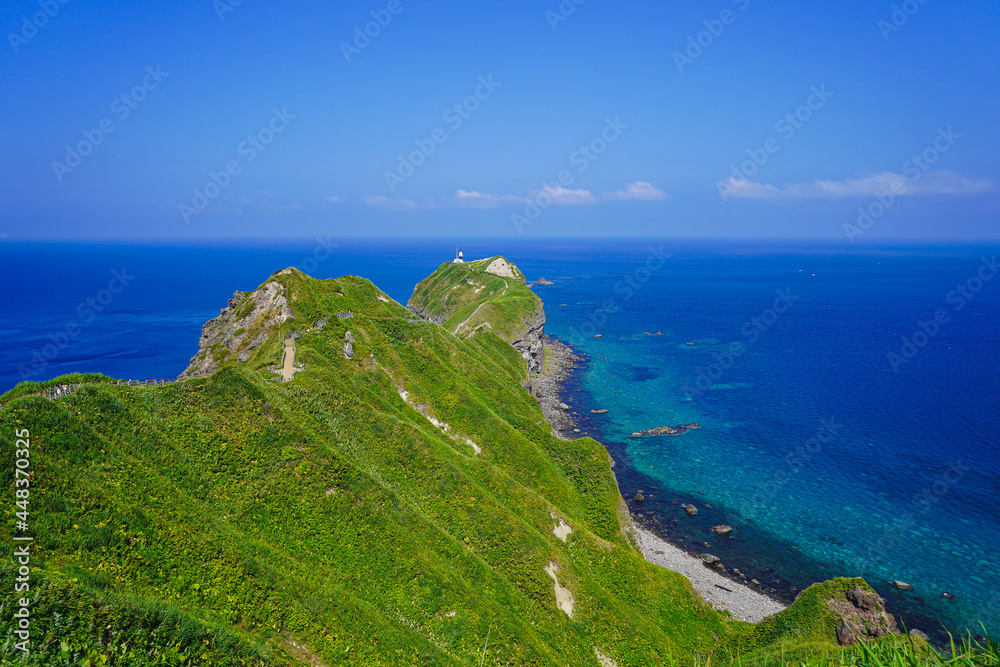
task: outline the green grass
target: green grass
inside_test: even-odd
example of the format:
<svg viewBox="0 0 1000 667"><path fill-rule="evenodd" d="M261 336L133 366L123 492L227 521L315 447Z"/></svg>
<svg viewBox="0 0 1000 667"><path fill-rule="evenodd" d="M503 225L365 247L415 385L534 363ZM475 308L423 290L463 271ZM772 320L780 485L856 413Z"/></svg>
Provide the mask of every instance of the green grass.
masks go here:
<svg viewBox="0 0 1000 667"><path fill-rule="evenodd" d="M498 256L460 264L447 263L438 268L433 274L417 285L409 304L442 321L445 329L451 332L464 321L463 332L473 331L486 321L504 341L513 342L526 328L526 324L535 322L544 317L542 301L526 286L523 274L514 266L514 278L501 278L485 270L493 260L502 258Z"/></svg>
<svg viewBox="0 0 1000 667"><path fill-rule="evenodd" d="M16 429L29 428L32 442L31 534L35 537L32 658L25 663L9 641L0 644L0 664L67 665L479 665L488 632L485 665L597 665L595 646L622 666L729 663L738 655L761 665L781 652L840 656L821 608L807 595L776 620L754 627L708 607L681 576L646 563L624 536L618 513L620 499L605 448L589 438L567 441L552 438L534 399L521 387L526 363L502 337L488 330L466 340L431 322L406 322L413 315L361 277L316 281L297 272L271 278L285 284L295 316L245 363L228 362L210 377L158 387L115 386L94 375L58 379L46 384L86 380L89 386L55 403L34 395L44 384L24 383L5 395L0 421L3 461L12 461ZM290 383L277 383L266 369L277 362L282 335L298 330L297 360L309 366ZM557 561L560 583L572 590L577 604L572 619L556 607L552 581L542 568ZM0 502L7 525L14 521L13 466L0 468ZM574 528L566 544L553 536L554 512ZM400 397L399 390L451 429L445 433ZM14 560L0 560L0 585L10 591ZM354 359L346 360L341 349L347 329L356 338ZM356 315L313 328L315 321L348 310ZM0 626L10 627L11 599L3 597ZM475 455L466 437L483 449Z"/></svg>
<svg viewBox="0 0 1000 667"><path fill-rule="evenodd" d="M715 664L728 664L734 667L986 667L1000 665L1000 647L990 639L981 643L968 636L958 641L953 640L945 652L938 652L921 639L907 635L890 637L842 650L828 651L807 651L800 647L786 647L759 654L753 657L733 657ZM707 660L704 665L711 664Z"/></svg>

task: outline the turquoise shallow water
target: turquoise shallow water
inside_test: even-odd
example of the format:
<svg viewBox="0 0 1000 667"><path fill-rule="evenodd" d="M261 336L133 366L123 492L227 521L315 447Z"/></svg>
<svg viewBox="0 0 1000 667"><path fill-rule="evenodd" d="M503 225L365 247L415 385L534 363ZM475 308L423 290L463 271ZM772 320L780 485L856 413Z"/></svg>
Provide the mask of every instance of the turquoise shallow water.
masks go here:
<svg viewBox="0 0 1000 667"><path fill-rule="evenodd" d="M911 626L940 635L942 626L979 632L978 620L996 629L1000 607L1000 520L997 410L1000 379L1000 281L987 284L958 310L947 294L978 272L985 249L850 254L749 250L727 253L679 251L626 301L622 278L647 265L639 248L606 272L555 277L556 285L537 289L546 302L550 331L575 344L588 360L567 398L585 418L585 430L605 442L616 456L622 493L630 499L640 487L649 499L635 510L647 514L661 532L694 551L711 551L787 597L816 579L839 575L861 575L870 581ZM897 350L940 308L950 317L896 373L887 354ZM702 427L677 437L629 439L633 431L696 422ZM709 529L720 522L734 526L733 538L717 538ZM901 594L888 584L896 579L914 583L915 591ZM700 514L689 519L680 505L695 502ZM610 298L618 311L594 314ZM607 415L589 416L590 408L608 408Z"/></svg>
<svg viewBox="0 0 1000 667"><path fill-rule="evenodd" d="M889 248L861 251L834 246L816 248L677 244L617 243L482 243L462 246L468 258L504 253L533 280L543 276L556 283L535 288L546 304L547 331L573 344L587 359L566 389L566 399L581 415L581 428L605 443L618 463L615 470L626 498L642 488L649 500L633 509L669 539L694 551L711 551L784 596L824 578L840 575L866 576L908 625L940 636L942 627L1000 630L1000 426L1000 278L984 283L967 299L951 292L977 275L997 248ZM25 372L36 381L77 370L138 379L177 376L195 351L201 324L215 316L235 289L251 290L277 269L296 264L322 279L351 273L366 276L403 303L416 283L453 254L453 243L342 243L330 249L328 240L299 243L193 247L83 246L6 243L0 245L0 273L18 290L0 314L0 391L12 387ZM125 268L136 277L91 319L80 305L100 296L114 271ZM677 437L629 439L633 431L696 422L702 427ZM77 336L34 367L32 361L70 321L81 326ZM903 347L940 309L949 317L918 349ZM715 537L709 529L720 522L734 526L732 539ZM895 578L915 584L912 593L899 593L887 583ZM887 353L915 353L895 371ZM700 514L687 518L680 503L696 503ZM589 415L590 408L607 408L607 415Z"/></svg>

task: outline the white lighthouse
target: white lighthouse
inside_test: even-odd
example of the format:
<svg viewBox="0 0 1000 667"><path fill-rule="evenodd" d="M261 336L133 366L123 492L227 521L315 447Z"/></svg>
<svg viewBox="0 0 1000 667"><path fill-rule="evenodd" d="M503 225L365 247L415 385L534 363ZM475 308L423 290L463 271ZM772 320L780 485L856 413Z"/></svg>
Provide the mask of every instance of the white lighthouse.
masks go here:
<svg viewBox="0 0 1000 667"><path fill-rule="evenodd" d="M454 260L453 259L453 263L457 264L464 263L464 258L463 253L456 248L456 256Z"/></svg>

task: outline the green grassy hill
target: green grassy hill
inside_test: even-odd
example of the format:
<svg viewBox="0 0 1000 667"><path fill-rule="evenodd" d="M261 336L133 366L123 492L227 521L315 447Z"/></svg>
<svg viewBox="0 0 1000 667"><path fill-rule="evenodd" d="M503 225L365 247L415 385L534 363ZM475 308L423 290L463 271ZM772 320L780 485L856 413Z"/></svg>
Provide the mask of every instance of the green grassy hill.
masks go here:
<svg viewBox="0 0 1000 667"><path fill-rule="evenodd" d="M544 352L541 340L545 319L542 302L527 286L523 275L518 268L503 257L497 256L458 264L450 262L442 265L430 276L417 285L408 305L411 310L427 320L439 323L449 332L464 337L489 329L516 348L526 360L530 371L540 372L544 361Z"/></svg>
<svg viewBox="0 0 1000 667"><path fill-rule="evenodd" d="M539 302L521 280L506 279L509 289L471 265L454 265L417 289L427 310L448 315L444 326L419 320L362 277L318 281L293 270L274 274L293 316L255 334L255 347L229 352L210 340L219 367L210 375L160 387L118 386L97 375L23 384L4 395L0 421L5 464L0 471L0 497L6 525L13 526L15 430L29 429L31 438L32 632L31 656L24 656L7 635L0 642L0 663L21 665L620 665L688 664L727 661L736 653L768 657L768 646L816 652L837 650L832 622L824 606L795 605L768 626L744 624L706 606L683 577L646 563L627 539L627 522L605 448L589 438L567 441L552 437L535 400L522 388L526 360L507 343L516 326ZM0 626L13 628L15 562L8 551L0 566ZM470 338L452 335L453 326L481 305L507 314ZM289 382L276 382L283 341L295 331L295 362L305 367ZM34 394L40 388L74 381L87 382L78 391L54 402ZM481 283L480 302L449 287ZM573 528L564 542L552 530L563 521ZM250 310L233 303L233 317Z"/></svg>

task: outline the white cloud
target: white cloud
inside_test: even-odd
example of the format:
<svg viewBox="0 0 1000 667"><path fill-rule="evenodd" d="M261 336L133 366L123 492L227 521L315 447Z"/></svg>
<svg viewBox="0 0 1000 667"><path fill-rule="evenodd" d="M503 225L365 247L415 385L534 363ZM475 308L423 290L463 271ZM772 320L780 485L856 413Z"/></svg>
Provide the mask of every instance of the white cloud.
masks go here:
<svg viewBox="0 0 1000 667"><path fill-rule="evenodd" d="M396 210L422 210L436 208L453 208L458 207L488 209L498 208L505 205L522 205L530 200L537 202L539 197L549 197L554 205L591 205L607 200L641 200L650 201L666 199L670 196L645 181L638 181L629 185L625 189L612 192L607 192L600 196L587 189L571 189L555 186L529 192L525 195L495 195L472 190L458 189L455 195L436 199L426 198L422 204L410 199L399 199L382 196L368 196L364 201L369 205Z"/></svg>
<svg viewBox="0 0 1000 667"><path fill-rule="evenodd" d="M948 171L929 171L912 178L891 172L885 172L867 177L837 181L817 180L806 183L778 186L745 180L741 181L731 177L719 183L719 190L724 198L766 199L800 199L869 197L878 192L890 191L900 196L911 195L958 195L993 191L997 185L992 180L970 178Z"/></svg>
<svg viewBox="0 0 1000 667"><path fill-rule="evenodd" d="M537 202L539 197L547 193L552 199L553 204L566 205L584 205L597 203L598 199L590 190L582 189L568 189L557 186L552 187L547 187L543 190L530 192L530 198Z"/></svg>
<svg viewBox="0 0 1000 667"><path fill-rule="evenodd" d="M435 208L436 204L431 200L427 200L423 203L417 203L416 201L407 199L388 198L384 196L370 196L365 198L365 202L370 205L383 207L394 210L423 210Z"/></svg>
<svg viewBox="0 0 1000 667"><path fill-rule="evenodd" d="M524 197L519 197L512 195L502 195L498 196L460 189L453 198L453 203L458 206L477 208L496 208L507 203L519 203L524 201Z"/></svg>
<svg viewBox="0 0 1000 667"><path fill-rule="evenodd" d="M337 203L345 201L340 197L338 196L331 196L325 198L327 202Z"/></svg>
<svg viewBox="0 0 1000 667"><path fill-rule="evenodd" d="M609 199L626 200L632 199L649 201L667 199L670 195L654 186L650 182L642 181L636 181L623 190L605 193L605 198Z"/></svg>

